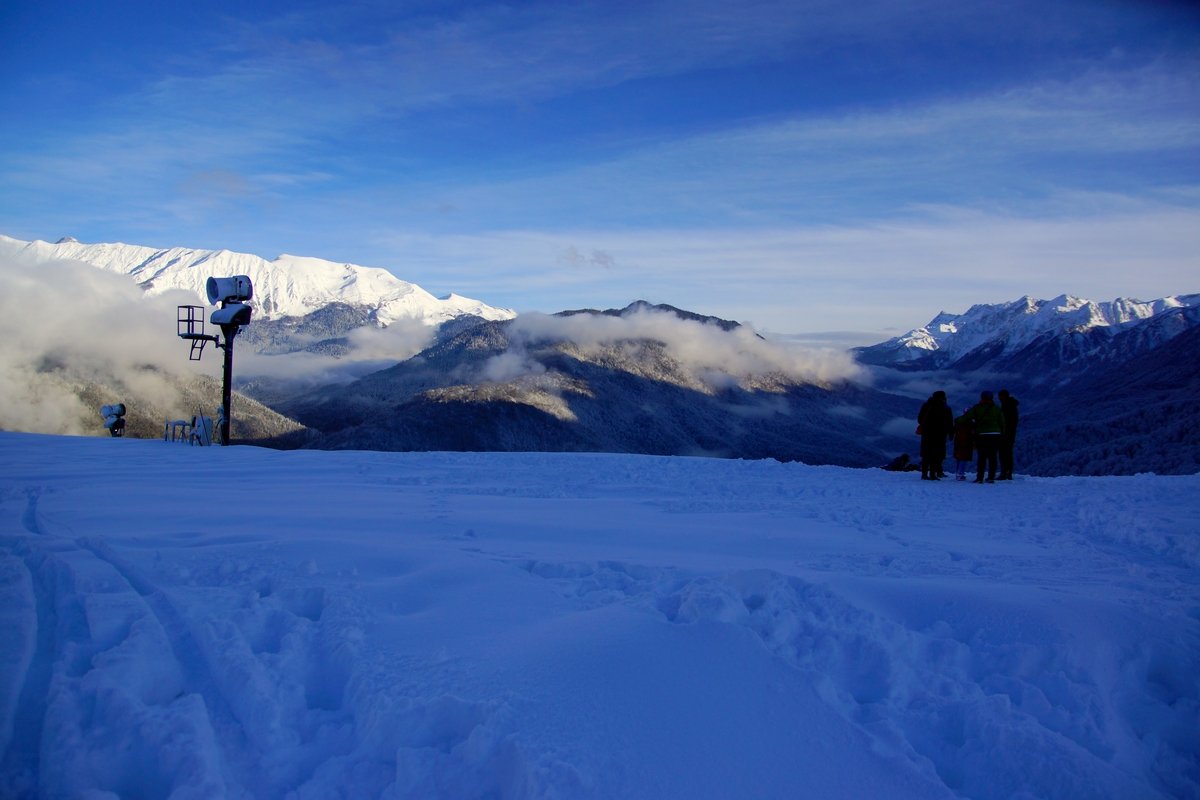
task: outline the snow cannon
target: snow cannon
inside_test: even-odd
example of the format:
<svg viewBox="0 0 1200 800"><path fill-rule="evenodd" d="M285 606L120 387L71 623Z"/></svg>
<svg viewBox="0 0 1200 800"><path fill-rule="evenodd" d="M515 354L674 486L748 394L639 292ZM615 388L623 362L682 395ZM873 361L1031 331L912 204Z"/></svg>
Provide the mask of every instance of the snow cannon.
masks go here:
<svg viewBox="0 0 1200 800"><path fill-rule="evenodd" d="M248 303L253 297L253 285L248 275L239 275L225 278L209 277L206 284L206 292L209 303L214 305L220 304L221 308L213 312L210 318L211 323L222 327L228 337L229 331L227 326L241 326L249 324L252 311Z"/></svg>
<svg viewBox="0 0 1200 800"><path fill-rule="evenodd" d="M104 426L109 430L111 437L122 437L124 433L126 424L124 417L126 413L126 407L122 402L117 404L103 405L100 409L100 413L104 420Z"/></svg>
<svg viewBox="0 0 1200 800"><path fill-rule="evenodd" d="M205 333L202 306L178 306L177 333L179 337L191 341L190 360L199 360L206 343L211 342L224 351L223 368L222 411L218 418L222 445L230 445L230 431L234 342L242 326L249 325L253 309L247 304L253 299L253 287L250 277L244 274L228 277L209 277L206 282L206 294L209 304L221 306L211 313L210 322L220 328L224 338ZM211 439L211 433L205 428L205 435L198 437L202 440Z"/></svg>
<svg viewBox="0 0 1200 800"><path fill-rule="evenodd" d="M253 309L247 304L253 297L253 287L250 277L245 274L228 277L208 277L206 284L206 293L209 304L221 306L211 313L210 323L219 326L224 338L204 333L203 307L190 305L178 306L177 323L177 336L191 342L190 360L199 360L205 346L209 341L224 351L222 405L222 412L218 420L222 445L230 445L230 429L232 389L232 372L234 341L242 326L249 324ZM207 432L202 438L211 438Z"/></svg>
<svg viewBox="0 0 1200 800"><path fill-rule="evenodd" d="M253 297L253 289L250 276L242 275L223 278L209 277L206 284L206 292L209 303L213 305L235 303L241 304L250 301Z"/></svg>
<svg viewBox="0 0 1200 800"><path fill-rule="evenodd" d="M231 325L238 326L249 324L252 310L249 305L239 302L226 303L223 307L213 311L210 318L212 324L223 326Z"/></svg>

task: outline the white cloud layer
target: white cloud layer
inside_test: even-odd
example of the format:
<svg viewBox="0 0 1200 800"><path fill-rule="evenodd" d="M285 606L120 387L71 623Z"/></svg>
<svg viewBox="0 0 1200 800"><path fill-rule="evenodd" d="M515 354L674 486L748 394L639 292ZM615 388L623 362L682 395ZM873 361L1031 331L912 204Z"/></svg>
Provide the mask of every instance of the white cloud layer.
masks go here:
<svg viewBox="0 0 1200 800"><path fill-rule="evenodd" d="M432 344L436 333L433 328L415 320L399 320L385 328L365 327L352 330L344 337L346 350L333 355L304 351L267 355L255 353L246 348L237 355L238 382L263 378L286 382L294 388L348 382L411 357Z"/></svg>
<svg viewBox="0 0 1200 800"><path fill-rule="evenodd" d="M765 340L745 325L727 332L715 324L683 319L669 312L645 309L622 316L587 314L556 316L533 313L519 315L507 328L510 350L484 364L483 378L499 382L544 372L546 368L528 354L541 343L565 341L585 355L596 357L606 348L625 348L633 358L644 340L663 343L667 355L698 382L714 390L779 374L795 381L824 384L845 380L866 380L866 374L844 351L803 347Z"/></svg>
<svg viewBox="0 0 1200 800"><path fill-rule="evenodd" d="M100 430L98 409L85 407L76 396L79 387L91 381L126 392L118 400L130 407L148 405L188 418L195 410L183 408L177 382L185 376L200 374L221 378L222 352L208 345L200 361L188 360L190 344L176 337L177 305L194 304L197 298L185 291L148 295L128 277L72 261L38 261L18 251L0 247L0 282L5 296L4 313L0 315L0 429L67 434L95 434ZM432 343L434 330L418 321L401 321L384 329L362 327L345 336L349 351L340 357L304 352L276 355L258 355L241 339L235 341L234 383L266 378L284 381L295 387L347 381L407 358Z"/></svg>
<svg viewBox="0 0 1200 800"><path fill-rule="evenodd" d="M119 399L130 406L141 401L167 410L178 406L177 381L197 368L187 357L188 345L175 336L176 305L195 300L182 292L147 297L128 277L112 274L88 265L64 261L39 263L8 252L0 252L0 281L5 297L0 325L0 429L63 434L94 434L101 430L98 408L84 408L72 389L91 381L124 387L129 395Z"/></svg>

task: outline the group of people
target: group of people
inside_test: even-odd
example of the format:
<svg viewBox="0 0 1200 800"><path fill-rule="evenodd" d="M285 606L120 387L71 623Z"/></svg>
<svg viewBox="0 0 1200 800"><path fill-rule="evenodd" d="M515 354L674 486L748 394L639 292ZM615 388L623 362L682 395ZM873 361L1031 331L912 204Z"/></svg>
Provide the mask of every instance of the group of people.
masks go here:
<svg viewBox="0 0 1200 800"><path fill-rule="evenodd" d="M979 402L955 418L944 391L935 391L919 410L917 431L921 438L921 476L923 480L938 480L945 477L943 466L947 452L947 443L952 441L957 480L967 480L967 467L976 453L977 458L975 483L993 483L997 480L1013 480L1013 453L1019 416L1017 399L1005 389L998 392L999 404L990 390L981 393Z"/></svg>

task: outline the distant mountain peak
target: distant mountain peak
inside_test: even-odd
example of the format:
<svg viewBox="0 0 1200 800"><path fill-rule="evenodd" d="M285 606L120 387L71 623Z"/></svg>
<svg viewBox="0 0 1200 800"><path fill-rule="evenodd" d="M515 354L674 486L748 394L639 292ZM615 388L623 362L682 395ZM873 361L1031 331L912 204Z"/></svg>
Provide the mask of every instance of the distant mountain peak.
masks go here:
<svg viewBox="0 0 1200 800"><path fill-rule="evenodd" d="M684 310L668 304L657 304L644 300L639 299L632 302L620 309L610 308L602 311L589 308L560 311L555 316L569 316L583 314L623 317L638 313L653 312L669 314L678 318L706 324L711 324L727 331L742 327L739 322L734 321Z"/></svg>
<svg viewBox="0 0 1200 800"><path fill-rule="evenodd" d="M1046 338L1106 331L1112 333L1148 320L1167 311L1200 305L1200 295L1175 295L1146 302L1121 297L1109 302L1097 302L1064 293L1050 300L1039 300L1027 295L1009 303L973 305L962 315L942 311L926 325L879 344L857 350L859 359L865 363L924 368L939 368L968 364L973 368L980 367L984 359L992 360L1017 353L1035 342Z"/></svg>
<svg viewBox="0 0 1200 800"><path fill-rule="evenodd" d="M468 314L488 320L511 319L516 312L454 294L440 300L417 285L401 280L386 269L284 254L270 261L254 255L227 250L161 249L117 243L83 244L68 236L53 244L42 242L23 242L6 238L7 242L42 260L70 259L129 276L151 294L179 288L205 298L205 284L210 276L248 274L254 285L256 320L276 320L287 317L303 317L335 303L365 309L383 326L401 319L414 319L432 327Z"/></svg>

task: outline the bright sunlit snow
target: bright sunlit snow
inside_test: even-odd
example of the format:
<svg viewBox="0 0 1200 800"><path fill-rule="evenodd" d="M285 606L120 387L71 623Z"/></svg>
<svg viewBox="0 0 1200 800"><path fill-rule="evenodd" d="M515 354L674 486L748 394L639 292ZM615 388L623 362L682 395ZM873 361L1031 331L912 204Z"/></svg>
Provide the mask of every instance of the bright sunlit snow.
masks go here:
<svg viewBox="0 0 1200 800"><path fill-rule="evenodd" d="M915 474L751 461L580 454L290 452L0 433L0 796L99 797L1009 798L1196 797L1200 781L1200 477L1031 478L993 485L920 481Z"/></svg>

